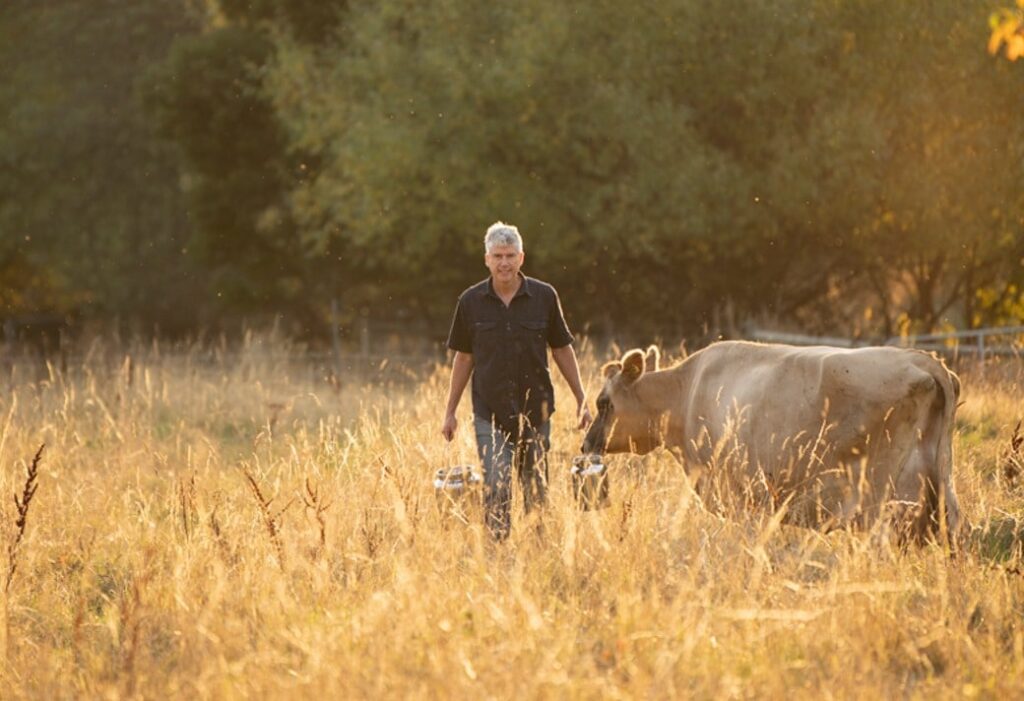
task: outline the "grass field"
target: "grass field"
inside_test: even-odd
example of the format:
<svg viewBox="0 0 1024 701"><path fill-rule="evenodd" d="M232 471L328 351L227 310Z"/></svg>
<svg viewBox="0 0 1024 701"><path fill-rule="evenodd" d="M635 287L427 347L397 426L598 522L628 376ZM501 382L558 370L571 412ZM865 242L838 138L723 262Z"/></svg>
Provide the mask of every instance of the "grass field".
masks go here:
<svg viewBox="0 0 1024 701"><path fill-rule="evenodd" d="M0 379L0 477L3 577L10 575L11 546L18 534L15 493L22 494L27 466L42 443L46 444L0 618L3 698L897 698L1024 697L1024 581L1013 546L1024 498L1001 472L1014 426L1023 415L1021 378L1010 364L962 372L964 389L956 433L958 495L976 530L962 556L952 562L939 545L900 553L886 539L863 533L819 533L777 525L769 513L736 513L723 517L705 511L668 453L612 459L612 507L581 514L568 491L568 466L581 438L571 427L570 396L561 384L553 435L551 500L540 521L517 516L510 541L495 548L475 517L468 525L438 513L430 480L436 467L473 459L466 397L457 442L447 449L438 436L448 374L442 367L414 381L329 381L304 365L300 347L251 337L237 352L98 348L63 371L17 361ZM584 376L593 395L600 358L584 357Z"/></svg>

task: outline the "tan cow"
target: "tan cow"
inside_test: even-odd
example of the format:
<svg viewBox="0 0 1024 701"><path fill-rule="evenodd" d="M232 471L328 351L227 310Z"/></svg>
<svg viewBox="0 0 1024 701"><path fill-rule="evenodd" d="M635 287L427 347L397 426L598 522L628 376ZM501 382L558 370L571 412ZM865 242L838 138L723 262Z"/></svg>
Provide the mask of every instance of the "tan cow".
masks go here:
<svg viewBox="0 0 1024 701"><path fill-rule="evenodd" d="M701 485L723 485L737 497L785 507L787 522L821 528L870 525L880 517L892 518L901 535L920 541L939 532L942 513L951 539L958 531L960 514L952 477L952 429L959 391L959 380L937 358L924 352L886 347L847 349L721 341L697 352L670 369L659 370L657 349L629 351L622 360L604 366L606 381L598 399L598 415L582 444L584 453L646 452L663 445L678 456L689 471L698 468Z"/></svg>

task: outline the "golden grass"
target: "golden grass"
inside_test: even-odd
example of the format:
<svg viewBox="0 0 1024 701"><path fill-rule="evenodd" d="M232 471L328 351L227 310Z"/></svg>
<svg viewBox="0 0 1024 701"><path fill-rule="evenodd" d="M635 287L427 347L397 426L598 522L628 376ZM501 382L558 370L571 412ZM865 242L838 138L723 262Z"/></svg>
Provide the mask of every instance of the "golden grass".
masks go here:
<svg viewBox="0 0 1024 701"><path fill-rule="evenodd" d="M415 383L332 383L303 365L302 349L253 337L235 354L221 350L98 349L65 373L20 362L0 382L0 521L5 547L16 534L17 510L10 495L21 492L32 455L45 442L35 495L6 603L8 641L0 686L3 698L491 698L763 698L1020 697L1024 692L1024 585L1013 546L1022 494L999 476L1014 426L1023 415L1020 378L997 369L966 374L958 425L958 489L966 515L976 524L1012 524L1009 537L976 537L961 559L951 562L937 545L902 553L871 533L818 533L779 525L770 513L715 515L704 510L670 455L612 459L612 507L582 514L571 501L567 470L581 438L571 427L569 395L562 384L554 427L551 502L539 520L517 514L509 542L495 547L475 517L469 525L438 513L430 480L438 466L473 460L467 397L456 445L447 448L438 434L448 374L440 367ZM599 359L585 359L585 373L594 392Z"/></svg>

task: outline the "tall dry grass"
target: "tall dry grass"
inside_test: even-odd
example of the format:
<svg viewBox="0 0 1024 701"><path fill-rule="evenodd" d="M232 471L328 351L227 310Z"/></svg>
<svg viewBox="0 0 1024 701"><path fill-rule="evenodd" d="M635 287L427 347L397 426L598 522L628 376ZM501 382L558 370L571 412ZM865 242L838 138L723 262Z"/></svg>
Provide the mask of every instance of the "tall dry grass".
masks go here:
<svg viewBox="0 0 1024 701"><path fill-rule="evenodd" d="M980 529L963 556L952 562L937 545L902 553L872 533L819 533L782 526L767 513L712 514L704 509L670 455L614 459L611 509L581 514L570 500L567 472L580 437L572 428L567 391L557 386L563 411L554 418L551 503L537 519L517 514L511 539L495 547L475 517L468 525L438 513L430 481L435 468L474 456L466 419L452 448L437 436L448 374L437 368L415 382L331 381L304 364L302 348L253 336L239 349L99 348L65 370L17 361L0 380L0 535L10 544L19 515L11 495L24 489L25 471L40 444L47 445L7 599L7 647L0 686L3 698L477 698L546 697L763 698L1020 697L1024 692L1024 585L1013 540L1023 492L1002 475L1013 427L1023 414L1021 377L1002 367L965 375L957 435L959 492L966 514ZM583 363L592 392L599 358Z"/></svg>

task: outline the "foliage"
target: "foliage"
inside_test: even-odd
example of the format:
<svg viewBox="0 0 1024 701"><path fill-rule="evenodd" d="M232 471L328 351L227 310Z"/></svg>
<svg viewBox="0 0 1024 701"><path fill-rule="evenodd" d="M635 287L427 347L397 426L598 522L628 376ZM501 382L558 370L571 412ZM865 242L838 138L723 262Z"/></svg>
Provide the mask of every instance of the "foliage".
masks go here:
<svg viewBox="0 0 1024 701"><path fill-rule="evenodd" d="M339 299L346 314L425 318L442 334L456 294L482 276L482 231L497 218L520 225L527 243L527 271L561 287L573 328L631 336L692 335L729 318L770 320L809 329L881 337L904 331L1011 321L1024 280L1020 165L1024 160L1019 71L984 54L987 32L1012 43L1015 10L998 13L987 30L988 0L894 3L883 0L760 0L739 5L667 0L634 5L596 0L584 8L529 0L504 7L454 0L431 3L288 0L206 0L195 17L170 0L121 11L106 1L87 10L65 0L38 9L24 2L3 19L3 57L18 68L0 92L11 118L0 130L0 147L13 167L3 172L0 255L2 297L29 308L56 304L130 314L176 307L154 291L182 285L185 271L203 271L191 308L200 322L237 312L286 311L311 329L321 328L330 300ZM111 103L117 129L102 130ZM141 84L146 110L140 113L135 86ZM161 21L173 29L153 41ZM144 60L126 60L144 44Z"/></svg>
<svg viewBox="0 0 1024 701"><path fill-rule="evenodd" d="M251 26L262 24L268 24L291 32L298 40L315 44L329 40L341 21L349 4L348 0L220 0L218 6L227 20Z"/></svg>
<svg viewBox="0 0 1024 701"><path fill-rule="evenodd" d="M64 0L38 3L21 0L7 3L0 15L0 63L6 68L0 90L0 255L0 315L40 311L61 312L75 310L159 320L165 327L195 323L187 313L189 296L203 291L183 250L187 236L188 218L177 187L177 175L172 152L155 138L140 109L135 86L140 70L163 58L175 36L192 30L193 23L178 1L166 0L129 4L103 0L86 4Z"/></svg>
<svg viewBox="0 0 1024 701"><path fill-rule="evenodd" d="M289 244L288 218L280 212L280 200L288 179L287 164L282 156L284 146L275 115L260 92L258 71L273 50L264 37L245 28L228 26L178 41L163 64L151 71L146 80L146 106L164 135L179 146L187 179L186 188L195 223L191 244L202 261L212 270L214 287L229 305L244 306L273 296L267 288L296 273L292 266L295 256L283 255Z"/></svg>
<svg viewBox="0 0 1024 701"><path fill-rule="evenodd" d="M580 317L651 330L689 327L727 300L743 316L765 314L820 327L853 326L888 335L911 323L926 328L984 317L973 292L986 284L1002 288L1020 272L1020 184L991 167L991 153L1001 153L1011 164L1022 155L1014 76L983 60L976 18L957 0L934 3L926 14L910 5L869 0L840 4L800 0L722 7L683 1L640 7L594 2L585 11L526 2L501 10L450 0L424 8L400 2L355 6L332 54L284 38L268 86L295 146L319 156L320 167L293 195L293 211L314 246L340 241L361 261L409 281L401 297L416 305L415 288L424 276L455 294L479 254L478 232L497 217L522 225L532 271L578 292L567 303ZM451 299L429 300L439 317Z"/></svg>
<svg viewBox="0 0 1024 701"><path fill-rule="evenodd" d="M999 52L1000 48L1005 46L1005 55L1008 60L1015 61L1024 55L1024 10L1024 0L1017 0L1015 9L1007 8L1001 8L990 15L990 27L992 31L988 45L989 53L994 55Z"/></svg>
<svg viewBox="0 0 1024 701"><path fill-rule="evenodd" d="M945 318L964 326L991 320L976 304L975 290L988 286L1003 289L1021 275L1024 241L1021 235L1021 189L999 168L992 168L993 153L1010 168L1024 156L1017 97L1019 76L989 61L977 49L980 29L959 2L932 3L926 13L912 4L882 4L870 0L845 4L841 23L848 26L857 21L865 27L855 41L868 60L850 64L845 77L860 101L870 104L880 137L875 167L863 172L876 181L876 194L853 231L861 270L875 289L887 332L904 330L907 322L927 329L940 326ZM904 329L895 328L899 316L905 320Z"/></svg>

